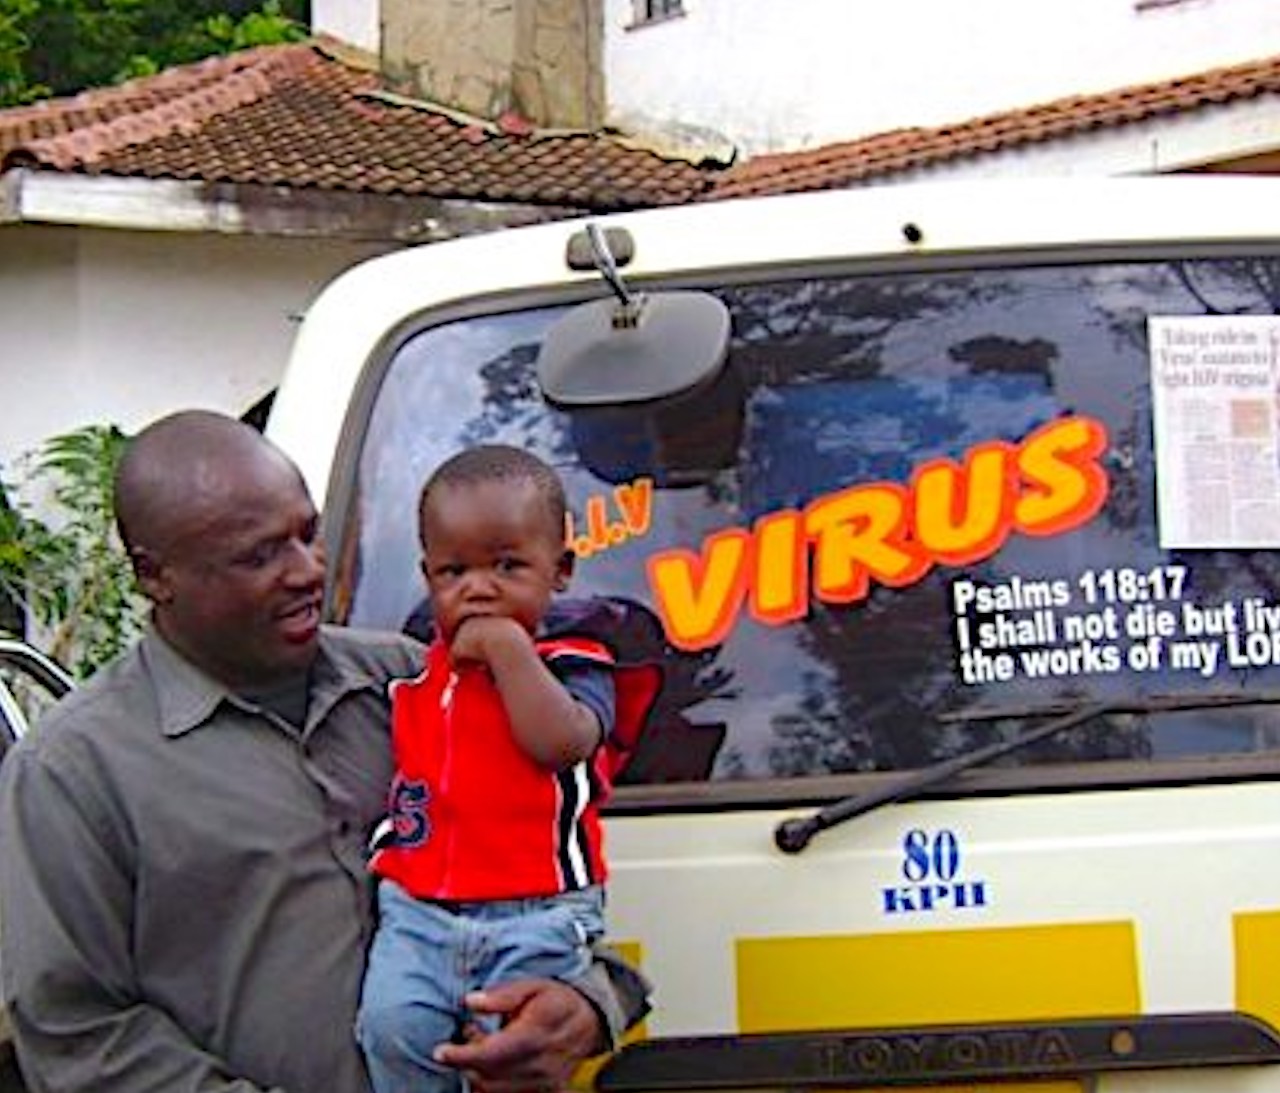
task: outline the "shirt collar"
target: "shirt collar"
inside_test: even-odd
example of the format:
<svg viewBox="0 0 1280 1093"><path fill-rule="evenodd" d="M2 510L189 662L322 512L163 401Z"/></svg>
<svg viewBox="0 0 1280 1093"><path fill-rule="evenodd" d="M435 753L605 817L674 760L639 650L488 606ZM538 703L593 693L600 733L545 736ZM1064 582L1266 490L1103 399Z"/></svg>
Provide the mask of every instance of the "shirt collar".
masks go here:
<svg viewBox="0 0 1280 1093"><path fill-rule="evenodd" d="M242 710L257 710L255 706L229 690L183 656L153 627L144 636L140 644L141 656L154 682L162 731L169 737L179 736L208 722L224 701ZM307 718L307 729L318 723L346 693L365 688L385 690L386 680L375 674L368 665L357 660L325 627L321 631L317 657L312 669Z"/></svg>
<svg viewBox="0 0 1280 1093"><path fill-rule="evenodd" d="M234 698L230 692L180 654L160 633L153 628L142 638L140 650L142 659L152 679L157 697L161 729L167 737L178 736L208 721L222 701Z"/></svg>
<svg viewBox="0 0 1280 1093"><path fill-rule="evenodd" d="M307 716L306 733L310 732L344 696L359 690L368 690L386 696L389 682L385 670L354 654L352 643L341 639L342 627L325 626L321 628L318 654L312 669Z"/></svg>

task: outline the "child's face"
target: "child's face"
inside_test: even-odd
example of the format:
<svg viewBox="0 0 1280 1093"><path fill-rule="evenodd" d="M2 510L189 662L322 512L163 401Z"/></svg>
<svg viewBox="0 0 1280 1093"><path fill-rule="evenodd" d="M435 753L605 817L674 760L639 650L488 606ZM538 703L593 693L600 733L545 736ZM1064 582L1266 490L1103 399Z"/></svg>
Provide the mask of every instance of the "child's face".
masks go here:
<svg viewBox="0 0 1280 1093"><path fill-rule="evenodd" d="M554 527L545 501L532 482L510 479L434 488L423 515L423 572L430 590L434 618L446 643L465 620L475 616L492 615L512 618L532 634L544 614L554 592L566 588L573 556L565 550L562 527Z"/></svg>

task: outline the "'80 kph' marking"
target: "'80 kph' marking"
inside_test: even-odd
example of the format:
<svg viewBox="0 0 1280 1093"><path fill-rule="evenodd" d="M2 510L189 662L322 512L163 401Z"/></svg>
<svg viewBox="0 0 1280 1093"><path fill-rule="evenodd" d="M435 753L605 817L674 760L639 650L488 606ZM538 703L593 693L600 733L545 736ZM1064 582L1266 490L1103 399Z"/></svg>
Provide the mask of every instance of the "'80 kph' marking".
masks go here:
<svg viewBox="0 0 1280 1093"><path fill-rule="evenodd" d="M903 837L902 877L909 883L882 888L883 911L887 914L919 913L947 909L958 910L987 906L987 882L958 880L961 863L960 842L952 830L942 829L932 834L919 829L911 829Z"/></svg>

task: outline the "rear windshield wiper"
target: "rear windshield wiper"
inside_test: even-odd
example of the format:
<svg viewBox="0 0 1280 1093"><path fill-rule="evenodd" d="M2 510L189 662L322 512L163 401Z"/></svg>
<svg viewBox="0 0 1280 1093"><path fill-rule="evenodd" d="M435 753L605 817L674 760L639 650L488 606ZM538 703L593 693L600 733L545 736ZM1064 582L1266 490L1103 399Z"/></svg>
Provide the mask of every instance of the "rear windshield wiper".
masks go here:
<svg viewBox="0 0 1280 1093"><path fill-rule="evenodd" d="M808 816L782 821L774 831L775 844L786 853L800 853L817 834L887 804L909 799L963 771L981 765L1104 715L1182 711L1280 703L1280 691L1254 691L1223 694L1199 693L1158 695L1112 699L1083 704L1066 704L1013 707L979 707L944 716L944 720L965 722L1060 715L1013 737L909 772L875 791L844 798Z"/></svg>

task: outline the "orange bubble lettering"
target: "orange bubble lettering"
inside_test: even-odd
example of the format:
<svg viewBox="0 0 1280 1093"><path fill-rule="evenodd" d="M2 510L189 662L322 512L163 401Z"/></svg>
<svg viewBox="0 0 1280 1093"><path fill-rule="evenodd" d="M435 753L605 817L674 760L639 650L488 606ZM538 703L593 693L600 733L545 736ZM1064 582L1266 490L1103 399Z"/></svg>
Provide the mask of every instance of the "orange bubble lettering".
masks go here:
<svg viewBox="0 0 1280 1093"><path fill-rule="evenodd" d="M751 588L750 609L752 616L768 624L775 625L802 617L807 611L808 547L800 514L792 510L785 510L760 519L754 527L757 577Z"/></svg>
<svg viewBox="0 0 1280 1093"><path fill-rule="evenodd" d="M692 651L723 642L746 603L752 617L768 625L780 625L806 616L813 601L846 605L866 598L873 583L899 588L917 581L935 565L959 566L992 556L1014 532L1040 537L1061 534L1084 525L1102 509L1110 486L1101 459L1108 442L1104 425L1089 417L1067 416L1041 426L1017 445L996 439L972 446L959 461L933 459L916 468L908 486L880 481L849 486L811 501L800 514L790 508L762 516L750 531L732 527L707 537L699 553L678 549L655 553L647 563L648 580L671 643ZM618 507L625 514L631 501L618 496Z"/></svg>
<svg viewBox="0 0 1280 1093"><path fill-rule="evenodd" d="M680 648L695 649L718 644L731 628L747 590L752 537L745 530L733 528L713 534L706 539L699 555L682 549L656 554L647 561L647 573L667 635L672 643Z"/></svg>
<svg viewBox="0 0 1280 1093"><path fill-rule="evenodd" d="M912 484L915 500L915 533L922 547L938 562L950 565L965 565L989 556L1002 545L1011 528L1013 499L1008 488L1007 476L1014 459L1014 447L1002 442L995 441L970 448L962 466L946 459L933 460L921 466L913 476Z"/></svg>
<svg viewBox="0 0 1280 1093"><path fill-rule="evenodd" d="M1107 497L1109 485L1105 471L1098 461L1106 449L1108 441L1105 426L1084 416L1058 420L1040 428L1024 441L1018 453L1017 466L1025 485L1014 507L1014 520L1019 530L1028 535L1042 537L1055 535L1082 525L1099 512Z"/></svg>
<svg viewBox="0 0 1280 1093"><path fill-rule="evenodd" d="M814 543L814 590L821 600L831 603L849 603L866 597L871 576L885 584L900 585L917 579L930 564L906 538L909 494L906 488L893 483L876 483L846 489L816 501L806 509L806 529Z"/></svg>

